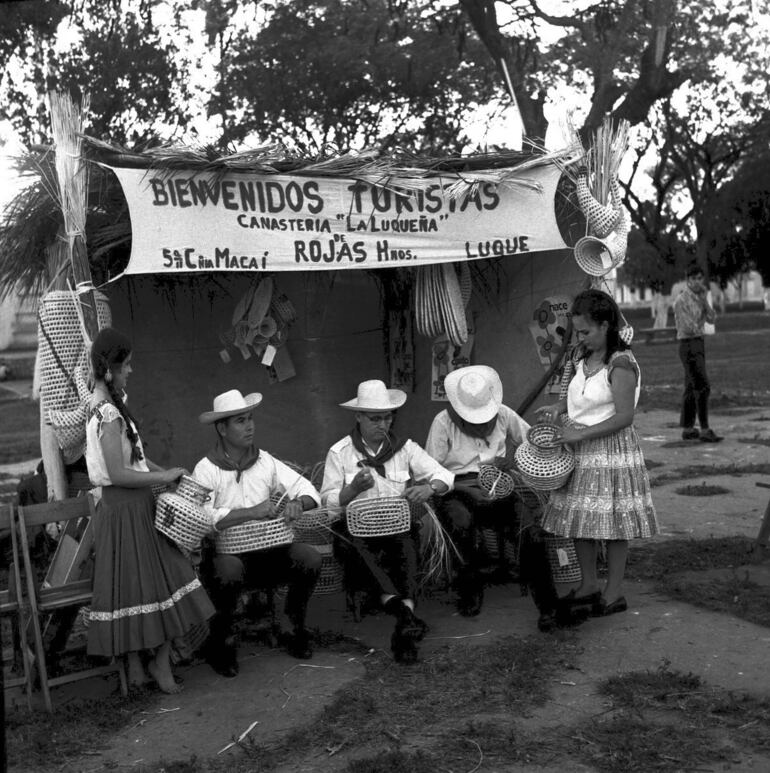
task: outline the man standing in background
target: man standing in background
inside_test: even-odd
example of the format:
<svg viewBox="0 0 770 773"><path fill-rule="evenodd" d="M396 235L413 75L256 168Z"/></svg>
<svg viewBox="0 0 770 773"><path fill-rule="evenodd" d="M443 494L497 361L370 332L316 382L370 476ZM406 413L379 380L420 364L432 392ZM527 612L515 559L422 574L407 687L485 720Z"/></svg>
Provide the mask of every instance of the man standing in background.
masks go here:
<svg viewBox="0 0 770 773"><path fill-rule="evenodd" d="M706 370L704 336L704 323L714 323L716 315L707 298L707 287L705 283L703 270L696 264L692 264L686 272L686 287L678 296L674 303L674 313L679 345L679 355L684 368L684 391L680 422L683 429L682 437L685 441L699 439L704 442L716 442L723 440L709 427L708 410L708 401L710 393L710 385ZM696 417L701 429L695 427Z"/></svg>

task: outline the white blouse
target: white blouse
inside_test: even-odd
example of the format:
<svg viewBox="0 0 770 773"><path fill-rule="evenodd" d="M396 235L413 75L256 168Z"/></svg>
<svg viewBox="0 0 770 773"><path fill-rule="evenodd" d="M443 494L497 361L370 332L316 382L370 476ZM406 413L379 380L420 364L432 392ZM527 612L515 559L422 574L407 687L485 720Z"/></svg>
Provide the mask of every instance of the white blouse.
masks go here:
<svg viewBox="0 0 770 773"><path fill-rule="evenodd" d="M607 364L595 373L586 377L584 360L576 361L576 372L569 384L567 397L568 415L571 420L586 426L593 426L615 415L616 411L610 380L611 371L617 366L623 367L620 360L625 359L629 362L636 378L634 406L638 403L640 392L640 377L638 365L630 351L625 350L614 353Z"/></svg>
<svg viewBox="0 0 770 773"><path fill-rule="evenodd" d="M106 402L95 411L88 420L86 430L86 451L85 456L90 480L94 486L108 486L112 485L104 458L101 442L103 431L103 424L119 420L121 427L121 448L124 466L131 469L144 472L150 471L144 458L131 463L131 456L132 447L125 431L125 421L116 407L112 404ZM144 452L140 437L137 443L144 457ZM132 424L135 433L137 428Z"/></svg>

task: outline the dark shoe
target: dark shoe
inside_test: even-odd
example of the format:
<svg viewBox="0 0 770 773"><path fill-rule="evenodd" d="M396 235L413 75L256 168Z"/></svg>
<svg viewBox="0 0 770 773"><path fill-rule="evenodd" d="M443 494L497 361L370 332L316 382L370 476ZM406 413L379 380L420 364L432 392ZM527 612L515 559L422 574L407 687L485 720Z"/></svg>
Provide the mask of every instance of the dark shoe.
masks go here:
<svg viewBox="0 0 770 773"><path fill-rule="evenodd" d="M607 604L603 599L592 608L592 615L597 617L610 615L623 612L627 610L627 602L625 597L620 597L610 604Z"/></svg>
<svg viewBox="0 0 770 773"><path fill-rule="evenodd" d="M422 641L428 629L427 623L415 615L413 611L406 605L402 603L403 611L399 614L396 630L402 635L416 642Z"/></svg>
<svg viewBox="0 0 770 773"><path fill-rule="evenodd" d="M541 613L538 618L537 625L539 631L544 632L549 632L555 628L557 624L555 613L551 612L552 613Z"/></svg>
<svg viewBox="0 0 770 773"><path fill-rule="evenodd" d="M709 428L700 433L700 440L703 442L708 442L713 443L722 441L724 439L721 437L716 435L713 430Z"/></svg>
<svg viewBox="0 0 770 773"><path fill-rule="evenodd" d="M239 672L236 648L232 645L223 645L219 646L206 646L202 653L206 661L216 673L227 678L234 678Z"/></svg>
<svg viewBox="0 0 770 773"><path fill-rule="evenodd" d="M478 615L482 609L484 596L483 588L470 594L461 596L458 600L457 608L459 613L465 617L473 617Z"/></svg>
<svg viewBox="0 0 770 773"><path fill-rule="evenodd" d="M310 659L313 654L312 644L311 639L307 631L301 630L294 633L287 645L287 652L294 657L298 659Z"/></svg>
<svg viewBox="0 0 770 773"><path fill-rule="evenodd" d="M694 440L700 438L700 433L698 429L693 427L684 428L682 434L682 440Z"/></svg>
<svg viewBox="0 0 770 773"><path fill-rule="evenodd" d="M579 597L575 595L577 589L573 589L567 594L559 600L559 603L568 605L569 606L591 606L601 601L601 593L599 591Z"/></svg>
<svg viewBox="0 0 770 773"><path fill-rule="evenodd" d="M395 661L406 665L416 663L418 654L416 643L414 640L400 633L397 627L393 633L391 639L391 647Z"/></svg>

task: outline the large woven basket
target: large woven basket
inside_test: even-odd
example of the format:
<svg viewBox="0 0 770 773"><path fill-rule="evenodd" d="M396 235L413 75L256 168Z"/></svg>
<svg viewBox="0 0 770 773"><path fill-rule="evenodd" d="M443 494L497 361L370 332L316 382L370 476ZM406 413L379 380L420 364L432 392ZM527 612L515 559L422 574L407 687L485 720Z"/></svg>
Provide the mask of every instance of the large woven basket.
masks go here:
<svg viewBox="0 0 770 773"><path fill-rule="evenodd" d="M480 465L478 475L478 484L481 489L484 490L491 499L501 499L510 496L514 491L515 486L513 478L506 472L492 465Z"/></svg>
<svg viewBox="0 0 770 773"><path fill-rule="evenodd" d="M210 517L203 508L203 503L208 500L211 490L203 486L190 476L183 476L178 485L176 491L159 493L156 500L155 528L183 548L190 551L198 549L203 539L214 530Z"/></svg>
<svg viewBox="0 0 770 773"><path fill-rule="evenodd" d="M346 508L347 528L351 535L361 537L370 537L391 535L410 531L411 519L409 502L405 499L400 497L382 497L351 501Z"/></svg>
<svg viewBox="0 0 770 773"><path fill-rule="evenodd" d="M546 535L545 539L549 562L554 582L563 583L580 582L583 577L578 562L573 540L552 535ZM562 564L559 559L559 550L563 551L562 555L566 555L568 563Z"/></svg>
<svg viewBox="0 0 770 773"><path fill-rule="evenodd" d="M271 548L290 543L294 541L294 534L282 516L274 519L255 521L251 521L228 528L218 533L215 540L217 552L228 554L237 554Z"/></svg>
<svg viewBox="0 0 770 773"><path fill-rule="evenodd" d="M292 523L295 533L295 541L316 546L322 546L331 545L333 538L331 528L332 524L340 520L342 515L341 508L327 508L323 507L305 511Z"/></svg>
<svg viewBox="0 0 770 773"><path fill-rule="evenodd" d="M533 489L546 491L555 490L566 484L574 468L574 454L570 449L555 440L558 429L555 424L534 424L527 433L527 440L516 449L515 456L516 465L523 478Z"/></svg>

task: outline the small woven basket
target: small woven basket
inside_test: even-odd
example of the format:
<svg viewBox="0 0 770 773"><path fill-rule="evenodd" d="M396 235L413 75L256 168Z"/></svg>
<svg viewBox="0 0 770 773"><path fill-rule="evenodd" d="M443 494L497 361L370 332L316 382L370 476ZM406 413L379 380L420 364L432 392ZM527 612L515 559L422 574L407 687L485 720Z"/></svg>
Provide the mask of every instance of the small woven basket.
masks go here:
<svg viewBox="0 0 770 773"><path fill-rule="evenodd" d="M215 540L217 552L228 554L237 554L275 547L293 542L294 534L292 530L285 522L283 516L269 520L251 521L227 528L223 531L218 533Z"/></svg>
<svg viewBox="0 0 770 773"><path fill-rule="evenodd" d="M510 496L514 491L515 486L513 478L506 472L492 465L480 465L478 476L478 483L481 489L485 491L490 498L495 499L501 499Z"/></svg>
<svg viewBox="0 0 770 773"><path fill-rule="evenodd" d="M493 529L485 528L481 530L481 534L486 552L491 559L499 559L500 547L498 533ZM509 539L505 539L503 543L503 555L507 562L512 563L518 563L518 557L516 547Z"/></svg>
<svg viewBox="0 0 770 773"><path fill-rule="evenodd" d="M341 519L341 510L337 508L332 509L326 508L315 508L304 512L292 523L295 531L295 541L316 546L332 545L333 535L330 526Z"/></svg>
<svg viewBox="0 0 770 773"><path fill-rule="evenodd" d="M549 562L554 582L564 583L581 582L582 574L578 562L573 540L566 538L546 534L545 538ZM559 550L564 551L568 560L568 564L562 564L559 560Z"/></svg>
<svg viewBox="0 0 770 773"><path fill-rule="evenodd" d="M334 556L331 545L316 547L322 557L321 569L317 583L315 587L314 594L327 594L337 592L343 590L343 569L341 565Z"/></svg>
<svg viewBox="0 0 770 773"><path fill-rule="evenodd" d="M406 499L399 497L383 497L351 501L347 506L346 513L348 530L352 536L369 537L393 535L409 531L411 523L411 519L409 503Z"/></svg>

